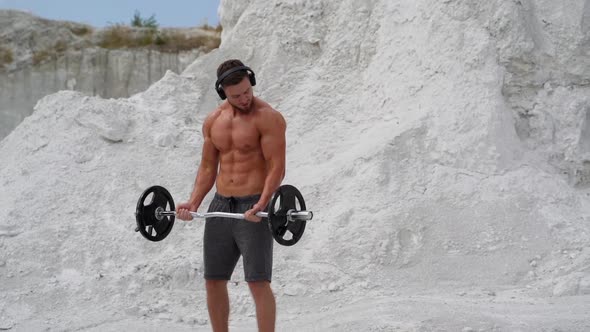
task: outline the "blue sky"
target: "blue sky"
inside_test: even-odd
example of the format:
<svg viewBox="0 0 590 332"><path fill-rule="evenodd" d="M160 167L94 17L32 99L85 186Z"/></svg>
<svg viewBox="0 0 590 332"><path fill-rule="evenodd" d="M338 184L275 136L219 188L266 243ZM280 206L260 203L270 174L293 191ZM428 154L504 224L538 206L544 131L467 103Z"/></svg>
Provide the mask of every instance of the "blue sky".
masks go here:
<svg viewBox="0 0 590 332"><path fill-rule="evenodd" d="M140 12L142 17L147 18L154 14L157 21L161 27L178 27L197 26L206 23L213 25L218 25L217 8L220 0L96 0L92 1L78 0L0 0L0 9L17 9L30 12L38 16L50 19L67 20L89 24L95 27L103 27L111 24L122 23L129 24L136 10Z"/></svg>

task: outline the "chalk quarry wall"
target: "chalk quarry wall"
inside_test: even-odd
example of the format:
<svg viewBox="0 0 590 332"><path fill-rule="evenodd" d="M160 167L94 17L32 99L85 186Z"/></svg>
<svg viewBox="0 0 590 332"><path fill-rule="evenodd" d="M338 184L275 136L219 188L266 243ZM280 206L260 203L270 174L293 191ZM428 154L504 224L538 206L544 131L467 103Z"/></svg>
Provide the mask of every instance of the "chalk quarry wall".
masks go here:
<svg viewBox="0 0 590 332"><path fill-rule="evenodd" d="M164 76L165 72L170 69L178 74L204 52L198 49L172 53L146 49L108 49L86 45L89 38L99 38L95 36L84 36L74 33L85 28L93 29L79 23L47 20L21 12L4 10L0 12L0 45L11 50L13 61L9 64L0 67L0 139L4 138L14 128L27 116L31 114L37 101L43 97L61 90L70 90L79 91L92 96L100 96L104 98L115 98L128 97L145 89ZM56 45L63 48L64 51L56 50ZM100 30L92 34L100 36ZM187 34L194 32L185 28ZM41 60L41 52L46 52Z"/></svg>

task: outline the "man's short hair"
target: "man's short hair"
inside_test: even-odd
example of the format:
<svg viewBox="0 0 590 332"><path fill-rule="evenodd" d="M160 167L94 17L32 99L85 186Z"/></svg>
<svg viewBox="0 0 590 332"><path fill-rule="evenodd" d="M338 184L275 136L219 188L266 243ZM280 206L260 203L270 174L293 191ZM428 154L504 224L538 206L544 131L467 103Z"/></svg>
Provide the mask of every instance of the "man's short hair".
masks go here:
<svg viewBox="0 0 590 332"><path fill-rule="evenodd" d="M221 86L224 87L239 84L244 78L248 76L247 71L240 70L233 73L228 76L221 82ZM218 79L224 72L236 67L243 66L245 65L239 60L235 59L231 59L223 62L224 63L220 64L217 70L217 75Z"/></svg>

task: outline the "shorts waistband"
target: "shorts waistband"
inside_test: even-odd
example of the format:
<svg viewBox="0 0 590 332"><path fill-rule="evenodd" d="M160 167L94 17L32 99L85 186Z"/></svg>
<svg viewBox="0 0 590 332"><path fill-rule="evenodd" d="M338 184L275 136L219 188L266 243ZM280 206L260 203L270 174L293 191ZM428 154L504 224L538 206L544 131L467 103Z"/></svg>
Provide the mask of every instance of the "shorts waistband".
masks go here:
<svg viewBox="0 0 590 332"><path fill-rule="evenodd" d="M219 200L230 202L237 204L252 204L257 203L261 195L262 194L256 194L244 196L223 196L216 192L214 196L214 199Z"/></svg>

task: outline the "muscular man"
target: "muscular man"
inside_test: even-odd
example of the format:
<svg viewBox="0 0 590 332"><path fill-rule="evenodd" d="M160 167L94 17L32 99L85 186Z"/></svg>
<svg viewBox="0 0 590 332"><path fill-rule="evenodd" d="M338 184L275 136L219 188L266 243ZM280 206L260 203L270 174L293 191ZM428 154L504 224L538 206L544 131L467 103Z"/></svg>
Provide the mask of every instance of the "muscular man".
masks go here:
<svg viewBox="0 0 590 332"><path fill-rule="evenodd" d="M276 312L276 304L271 288L273 238L267 227L255 213L265 209L273 193L280 185L285 173L285 136L286 124L282 115L261 99L254 97L252 86L256 84L254 72L238 60L229 60L218 66L216 89L221 98L226 100L205 119L202 129L204 138L201 159L193 191L189 200L177 206L177 217L183 220L192 220L189 211L196 211L207 193L216 185L216 193L209 207L209 212L245 213L246 220L210 218L206 221L204 236L204 259L208 309L213 331L227 331L230 308L227 286L239 257L243 257L244 274L255 303L259 331L274 331Z"/></svg>

